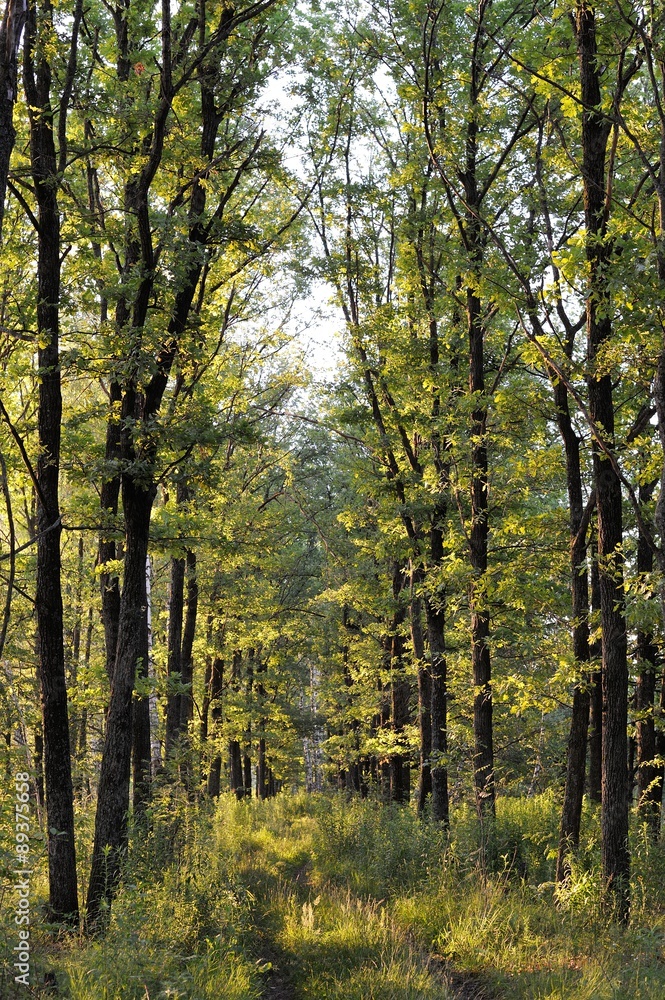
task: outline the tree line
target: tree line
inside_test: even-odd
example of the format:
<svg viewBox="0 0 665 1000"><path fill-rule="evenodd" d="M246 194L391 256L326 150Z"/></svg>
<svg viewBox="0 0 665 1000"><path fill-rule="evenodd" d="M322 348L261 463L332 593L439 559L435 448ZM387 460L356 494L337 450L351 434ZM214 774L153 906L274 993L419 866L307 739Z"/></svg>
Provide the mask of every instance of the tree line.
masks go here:
<svg viewBox="0 0 665 1000"><path fill-rule="evenodd" d="M237 7L226 3L58 5L7 0L1 30L2 355L0 464L4 504L3 712L10 755L28 751L49 838L50 905L54 919L79 922L74 815L76 798L93 797L96 819L85 911L90 929L102 924L119 882L132 823L149 823L151 786L162 781L196 795L267 795L301 779L312 748L340 787L408 803L444 826L455 803L470 793L477 807L481 856L490 864L496 794L560 785L563 803L556 880L566 881L578 845L584 792L601 806L602 864L610 904L621 921L630 915L629 817L632 805L654 839L660 834L664 754L662 640L664 547L665 357L662 332L665 202L665 7L630 2L533 4L517 0L301 7L272 0ZM332 383L318 383L286 330L293 303L314 284L327 287L340 315L339 367ZM280 79L281 108L266 83Z"/></svg>

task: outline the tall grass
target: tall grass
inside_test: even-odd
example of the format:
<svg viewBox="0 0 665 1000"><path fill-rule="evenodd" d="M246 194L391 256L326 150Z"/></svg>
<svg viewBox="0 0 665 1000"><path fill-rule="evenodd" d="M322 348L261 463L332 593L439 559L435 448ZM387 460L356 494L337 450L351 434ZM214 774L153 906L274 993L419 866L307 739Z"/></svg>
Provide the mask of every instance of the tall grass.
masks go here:
<svg viewBox="0 0 665 1000"><path fill-rule="evenodd" d="M49 969L56 971L61 997L79 1000L255 1000L267 994L271 974L286 977L295 1000L449 1000L458 995L447 982L445 969L483 984L492 998L511 1000L665 1000L665 853L636 822L631 831L633 901L630 927L616 928L603 911L597 809L585 805L581 846L568 886L559 890L553 882L559 807L552 793L528 799L499 799L495 825L485 836L483 858L476 817L471 809L457 808L449 833L408 809L334 795L283 795L269 802L241 802L223 795L217 804L195 805L169 791L153 802L148 830L135 831L121 890L113 906L107 934L96 941L55 937L40 920L39 903L46 895L45 858L35 874L33 939L36 981ZM15 937L8 894L3 897L0 942L3 963L0 996L5 1000L26 996L11 980L11 951Z"/></svg>

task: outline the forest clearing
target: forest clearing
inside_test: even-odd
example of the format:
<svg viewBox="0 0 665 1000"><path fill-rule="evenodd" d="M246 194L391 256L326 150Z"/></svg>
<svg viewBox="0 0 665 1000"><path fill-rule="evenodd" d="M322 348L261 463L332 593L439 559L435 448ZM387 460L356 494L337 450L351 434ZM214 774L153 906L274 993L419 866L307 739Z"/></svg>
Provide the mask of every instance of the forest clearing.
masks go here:
<svg viewBox="0 0 665 1000"><path fill-rule="evenodd" d="M630 0L342 0L2 0L0 58L0 768L3 775L0 824L0 1000L53 995L78 1000L421 998L451 1000L665 1000L665 3Z"/></svg>

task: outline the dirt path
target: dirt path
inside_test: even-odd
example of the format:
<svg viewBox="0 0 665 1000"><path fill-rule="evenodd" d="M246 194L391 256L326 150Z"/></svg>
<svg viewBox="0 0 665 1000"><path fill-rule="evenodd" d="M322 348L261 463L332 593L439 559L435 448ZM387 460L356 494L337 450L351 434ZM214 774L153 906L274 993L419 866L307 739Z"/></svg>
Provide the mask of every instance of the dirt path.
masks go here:
<svg viewBox="0 0 665 1000"><path fill-rule="evenodd" d="M298 958L283 949L275 942L276 930L268 913L259 911L255 916L256 922L258 961L270 967L264 972L263 1000L300 1000L292 979L296 977ZM499 1000L478 977L455 969L441 957L422 952L422 961L442 988L442 1000ZM298 897L304 900L310 891L311 860L299 868L292 878L291 884L296 890ZM315 1000L327 1000L324 995Z"/></svg>
<svg viewBox="0 0 665 1000"><path fill-rule="evenodd" d="M455 1000L499 1000L479 979L471 974L459 972L443 961L433 956L430 960L445 985Z"/></svg>
<svg viewBox="0 0 665 1000"><path fill-rule="evenodd" d="M284 955L279 952L267 938L262 937L261 946L261 958L264 963L269 963L271 968L264 973L263 997L267 1000L297 1000L296 993L288 972L288 961Z"/></svg>

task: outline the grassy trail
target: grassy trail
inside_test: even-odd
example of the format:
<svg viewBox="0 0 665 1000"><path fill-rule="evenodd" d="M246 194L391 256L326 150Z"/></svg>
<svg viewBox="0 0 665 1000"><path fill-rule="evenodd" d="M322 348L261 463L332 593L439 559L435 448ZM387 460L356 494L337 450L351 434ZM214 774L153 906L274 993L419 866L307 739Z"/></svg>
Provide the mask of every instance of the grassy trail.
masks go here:
<svg viewBox="0 0 665 1000"><path fill-rule="evenodd" d="M500 801L490 875L479 874L476 818L458 807L451 835L417 819L411 810L331 796L283 795L269 802L238 802L225 795L213 811L210 803L195 805L170 796L154 802L150 832L137 835L106 934L96 940L57 938L36 918L46 893L46 869L35 873L33 945L35 998L46 972L54 972L63 1000L665 1000L665 852L633 833L633 905L630 928L616 927L604 913L597 861L597 816L587 814L579 866L566 893L556 895L551 879L558 815L555 797ZM15 935L11 905L0 909L0 998L23 1000L25 989L14 988L12 966ZM80 870L86 872L88 836L81 837Z"/></svg>
<svg viewBox="0 0 665 1000"><path fill-rule="evenodd" d="M451 971L443 962L431 959L409 930L391 918L385 899L358 896L348 887L327 880L319 864L320 847L317 848L318 823L310 816L272 816L245 838L238 852L242 877L254 896L253 912L259 960L268 973L263 996L275 1000L494 1000L494 996L475 977Z"/></svg>

